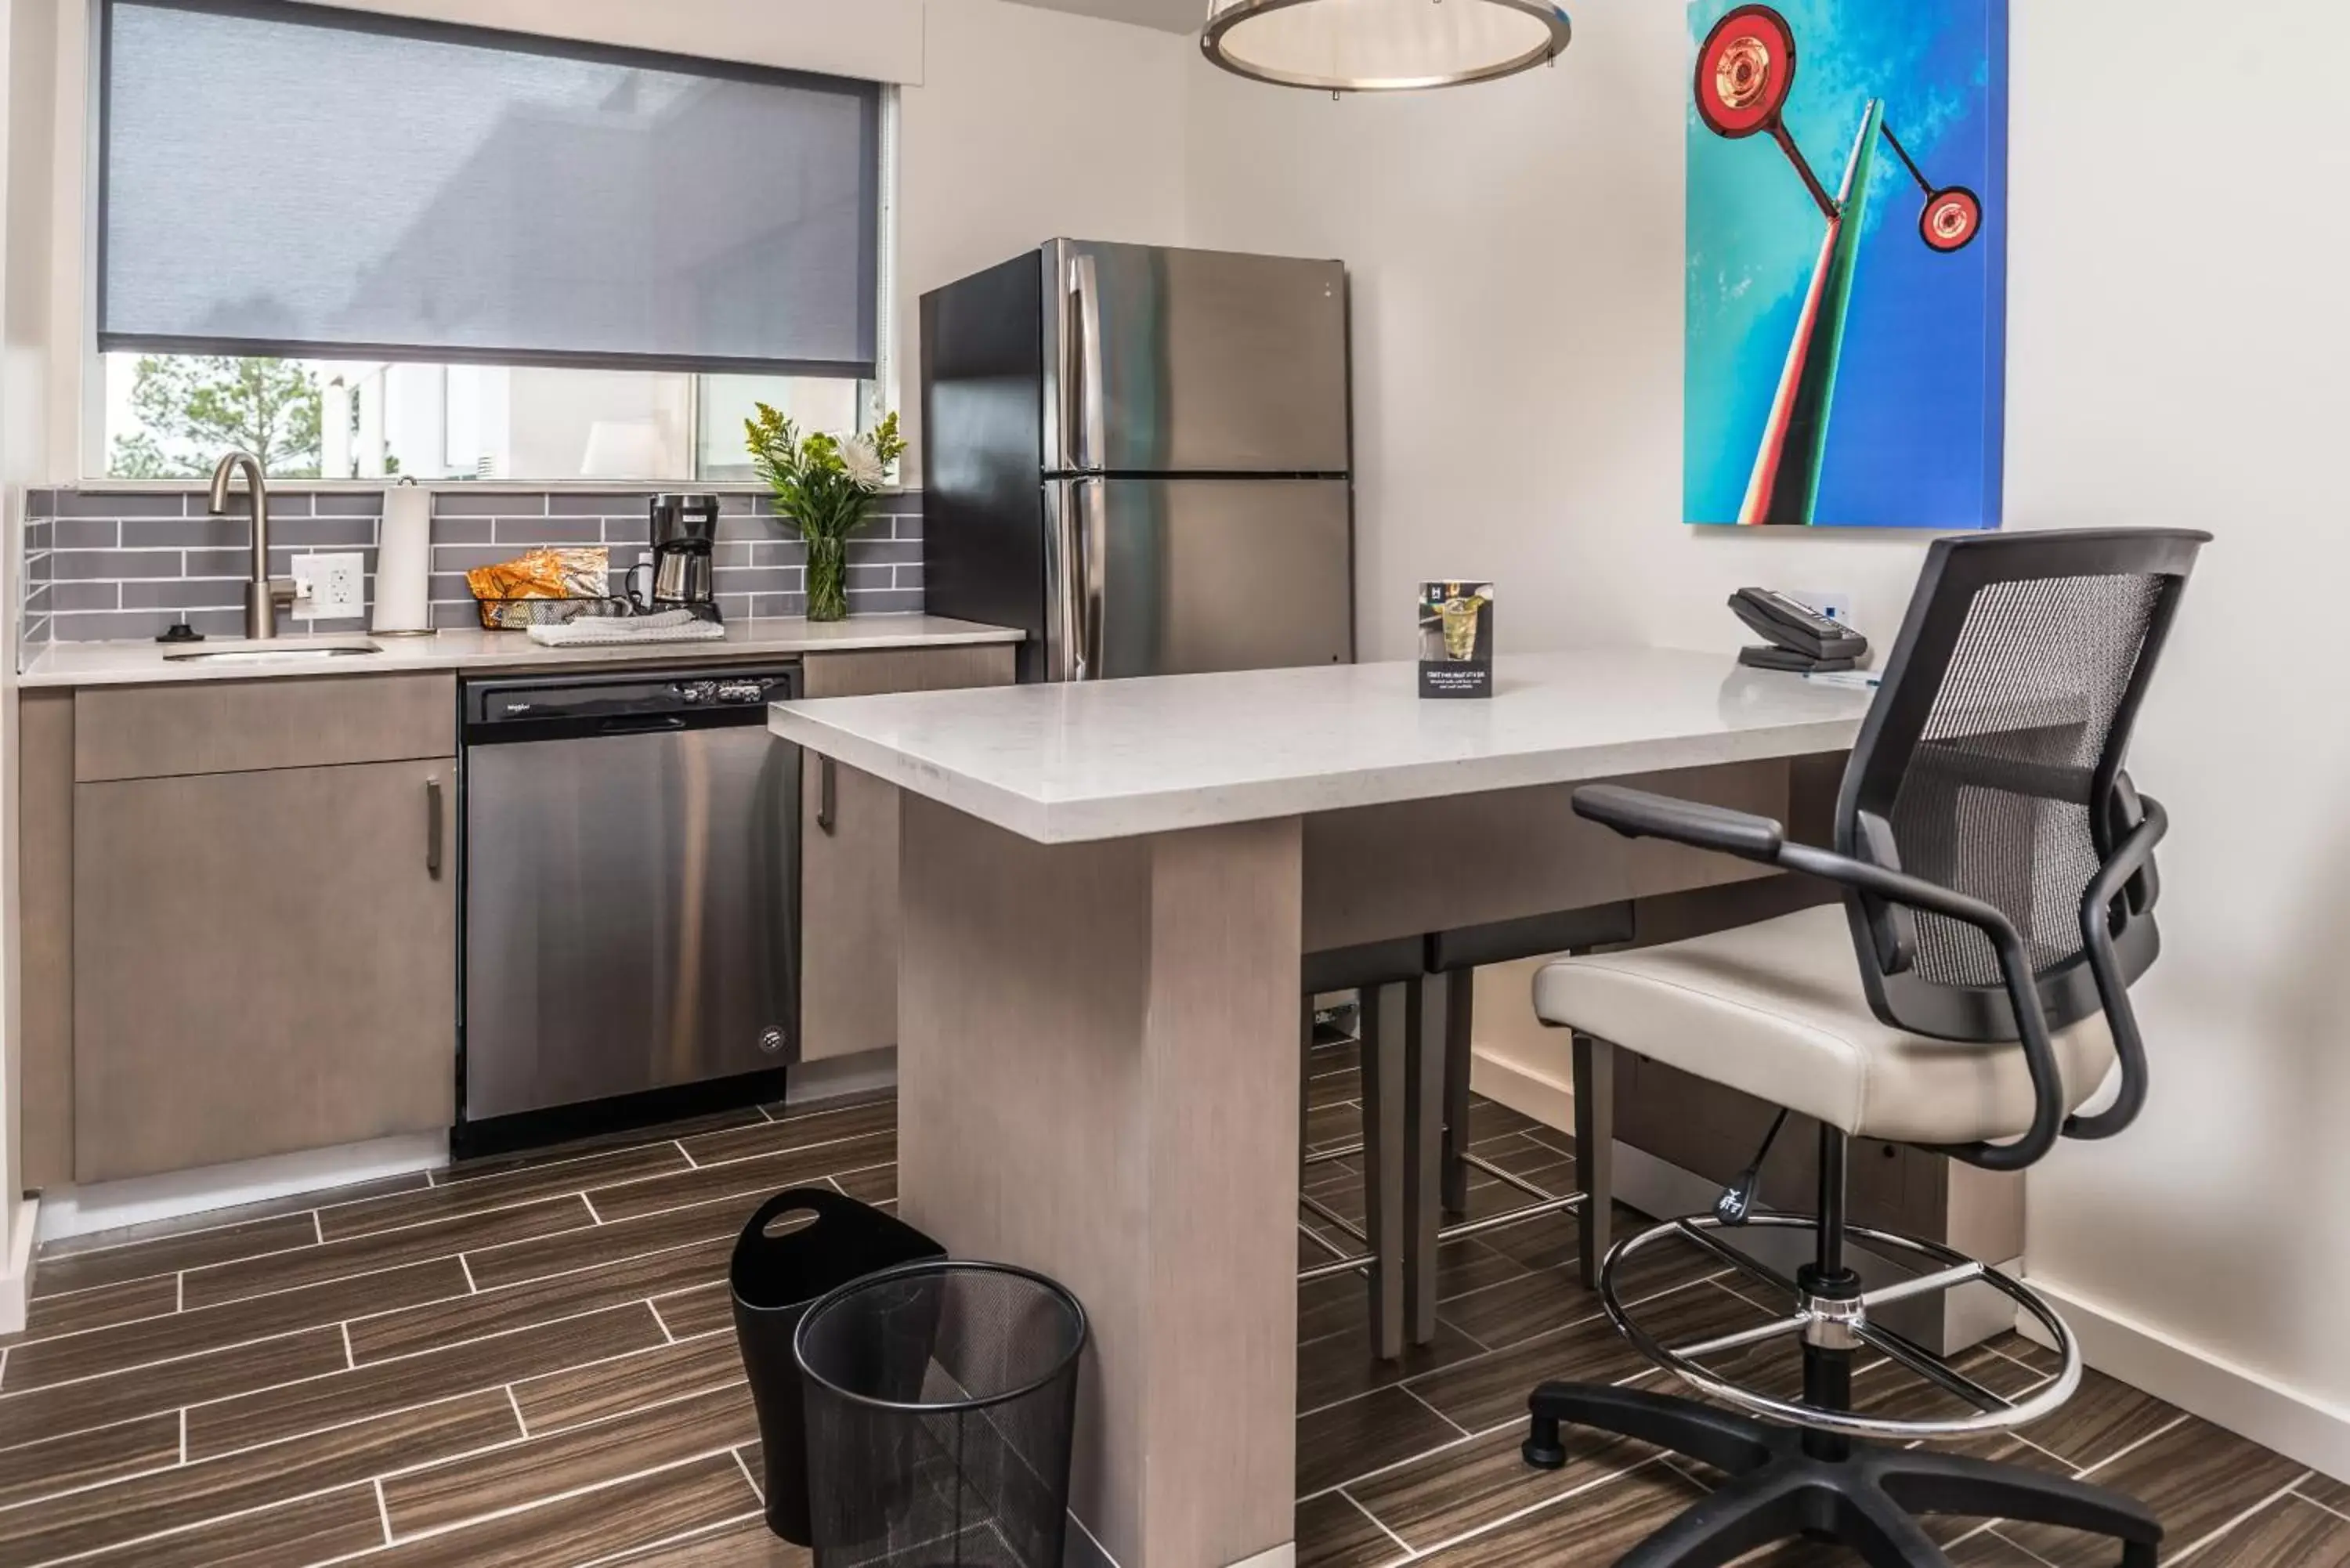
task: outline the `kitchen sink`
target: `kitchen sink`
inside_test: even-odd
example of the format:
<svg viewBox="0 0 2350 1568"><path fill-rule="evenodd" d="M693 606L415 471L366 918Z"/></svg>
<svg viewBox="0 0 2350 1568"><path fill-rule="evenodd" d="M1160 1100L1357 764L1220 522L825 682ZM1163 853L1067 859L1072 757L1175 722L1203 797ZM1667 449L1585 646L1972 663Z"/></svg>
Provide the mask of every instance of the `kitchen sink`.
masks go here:
<svg viewBox="0 0 2350 1568"><path fill-rule="evenodd" d="M380 653L380 646L366 639L294 639L282 640L227 642L166 652L166 660L244 664L304 663Z"/></svg>

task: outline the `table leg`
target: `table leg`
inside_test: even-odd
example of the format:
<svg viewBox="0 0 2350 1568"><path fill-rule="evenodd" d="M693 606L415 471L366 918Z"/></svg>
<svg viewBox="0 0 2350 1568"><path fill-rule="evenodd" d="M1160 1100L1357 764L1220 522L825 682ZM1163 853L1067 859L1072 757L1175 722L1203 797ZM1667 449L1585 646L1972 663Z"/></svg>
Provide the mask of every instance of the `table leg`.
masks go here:
<svg viewBox="0 0 2350 1568"><path fill-rule="evenodd" d="M1445 1062L1442 1204L1447 1218L1464 1219L1467 1213L1470 1168L1463 1158L1471 1144L1469 1122L1473 1060L1475 969L1464 969L1441 976L1443 1002L1442 1021Z"/></svg>
<svg viewBox="0 0 2350 1568"><path fill-rule="evenodd" d="M1448 985L1467 981L1468 977L1430 973L1420 981L1405 1044L1404 1105L1404 1293L1408 1335L1414 1345L1430 1345L1436 1337L1438 1258L1445 1174L1444 1137L1446 1131L1448 1057L1446 1027Z"/></svg>
<svg viewBox="0 0 2350 1568"><path fill-rule="evenodd" d="M1073 1512L1119 1568L1211 1568L1287 1552L1294 1536L1301 849L1294 819L1087 845L1039 846L910 794L901 803L900 1212L957 1254L1034 1267L1068 1285L1088 1310L1093 1341L1081 1377Z"/></svg>
<svg viewBox="0 0 2350 1568"><path fill-rule="evenodd" d="M1405 1282L1410 1209L1408 1189L1411 1170L1408 1120L1411 1103L1409 1037L1415 1028L1404 984L1364 989L1359 1002L1366 1236L1375 1261L1368 1272L1370 1336L1375 1355L1390 1362L1402 1356L1407 1336L1407 1294Z"/></svg>

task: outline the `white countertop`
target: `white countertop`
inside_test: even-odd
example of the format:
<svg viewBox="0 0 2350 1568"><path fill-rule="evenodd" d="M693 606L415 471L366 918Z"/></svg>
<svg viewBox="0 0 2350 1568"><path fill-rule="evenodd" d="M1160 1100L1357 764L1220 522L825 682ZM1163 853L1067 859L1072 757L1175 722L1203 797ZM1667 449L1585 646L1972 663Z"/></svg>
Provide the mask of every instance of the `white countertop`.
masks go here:
<svg viewBox="0 0 2350 1568"><path fill-rule="evenodd" d="M775 734L1023 836L1046 843L1103 839L1388 803L1840 750L1852 745L1873 693L1812 683L1796 675L1744 670L1722 653L1618 649L1502 659L1492 700L1420 700L1411 662L835 699L775 704L769 722Z"/></svg>
<svg viewBox="0 0 2350 1568"><path fill-rule="evenodd" d="M19 678L23 688L72 687L201 680L275 679L446 670L524 674L535 670L600 665L688 665L738 662L817 653L1021 641L1018 630L933 617L872 615L818 624L795 618L764 619L728 627L725 640L548 649L536 644L523 632L470 628L444 630L427 637L381 639L378 654L330 659L290 659L281 663L167 659L168 649L151 640L52 643L39 649ZM217 638L200 646L214 649L246 645ZM279 639L289 649L298 649L307 639L296 635Z"/></svg>

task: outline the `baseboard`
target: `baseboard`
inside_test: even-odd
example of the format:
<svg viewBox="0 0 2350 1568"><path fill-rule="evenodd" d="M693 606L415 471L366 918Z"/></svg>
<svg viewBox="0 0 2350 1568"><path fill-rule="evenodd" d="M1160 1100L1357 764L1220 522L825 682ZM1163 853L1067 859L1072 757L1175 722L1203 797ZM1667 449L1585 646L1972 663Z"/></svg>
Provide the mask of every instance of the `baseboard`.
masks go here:
<svg viewBox="0 0 2350 1568"><path fill-rule="evenodd" d="M1292 1542L1253 1556L1242 1563L1232 1565L1232 1568L1296 1568L1297 1560L1295 1544Z"/></svg>
<svg viewBox="0 0 2350 1568"><path fill-rule="evenodd" d="M785 1104L795 1106L864 1096L892 1090L896 1085L896 1049L885 1048L878 1051L793 1065L788 1071Z"/></svg>
<svg viewBox="0 0 2350 1568"><path fill-rule="evenodd" d="M1119 1568L1117 1563L1072 1511L1068 1516L1071 1527L1065 1538L1063 1568ZM1232 1568L1296 1568L1296 1548L1295 1542L1288 1542L1228 1566Z"/></svg>
<svg viewBox="0 0 2350 1568"><path fill-rule="evenodd" d="M1571 1079L1555 1077L1520 1063L1488 1054L1481 1048L1472 1055L1471 1085L1473 1092L1553 1128L1572 1133L1574 1099Z"/></svg>
<svg viewBox="0 0 2350 1568"><path fill-rule="evenodd" d="M447 1137L438 1133L380 1139L362 1144L297 1153L157 1176L53 1189L47 1192L40 1220L42 1241L120 1230L200 1214L217 1214L224 1224L234 1220L238 1209L290 1196L442 1167L448 1163Z"/></svg>
<svg viewBox="0 0 2350 1568"><path fill-rule="evenodd" d="M19 1333L26 1327L27 1306L31 1293L36 1257L35 1241L38 1227L41 1200L37 1194L22 1198L16 1215L9 1256L0 1262L6 1271L0 1273L0 1335Z"/></svg>
<svg viewBox="0 0 2350 1568"><path fill-rule="evenodd" d="M2350 1410L2283 1386L2271 1377L2183 1343L2061 1282L2035 1274L2028 1280L2033 1288L2054 1305L2078 1340L2085 1361L2096 1369L2336 1479L2350 1480Z"/></svg>

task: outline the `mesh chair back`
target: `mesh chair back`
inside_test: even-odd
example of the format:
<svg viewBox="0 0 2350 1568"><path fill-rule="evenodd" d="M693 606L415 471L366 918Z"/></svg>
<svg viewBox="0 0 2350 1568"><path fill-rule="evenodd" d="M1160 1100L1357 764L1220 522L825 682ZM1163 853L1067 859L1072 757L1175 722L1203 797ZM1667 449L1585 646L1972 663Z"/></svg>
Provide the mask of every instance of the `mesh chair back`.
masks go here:
<svg viewBox="0 0 2350 1568"><path fill-rule="evenodd" d="M2174 530L2089 530L1950 539L1934 545L1845 778L1836 819L1840 852L1929 879L2000 908L2032 954L2051 1029L2061 1029L2101 1009L2082 942L2083 896L2116 845L2138 821L2137 802L2122 770L2131 728L2198 550L2210 535ZM1847 901L1864 979L1878 1017L1910 1032L1961 1040L2016 1040L2018 1033L1991 943L1971 926L1854 895ZM2156 956L2152 867L2130 883L2109 916L2124 973L2134 981Z"/></svg>

